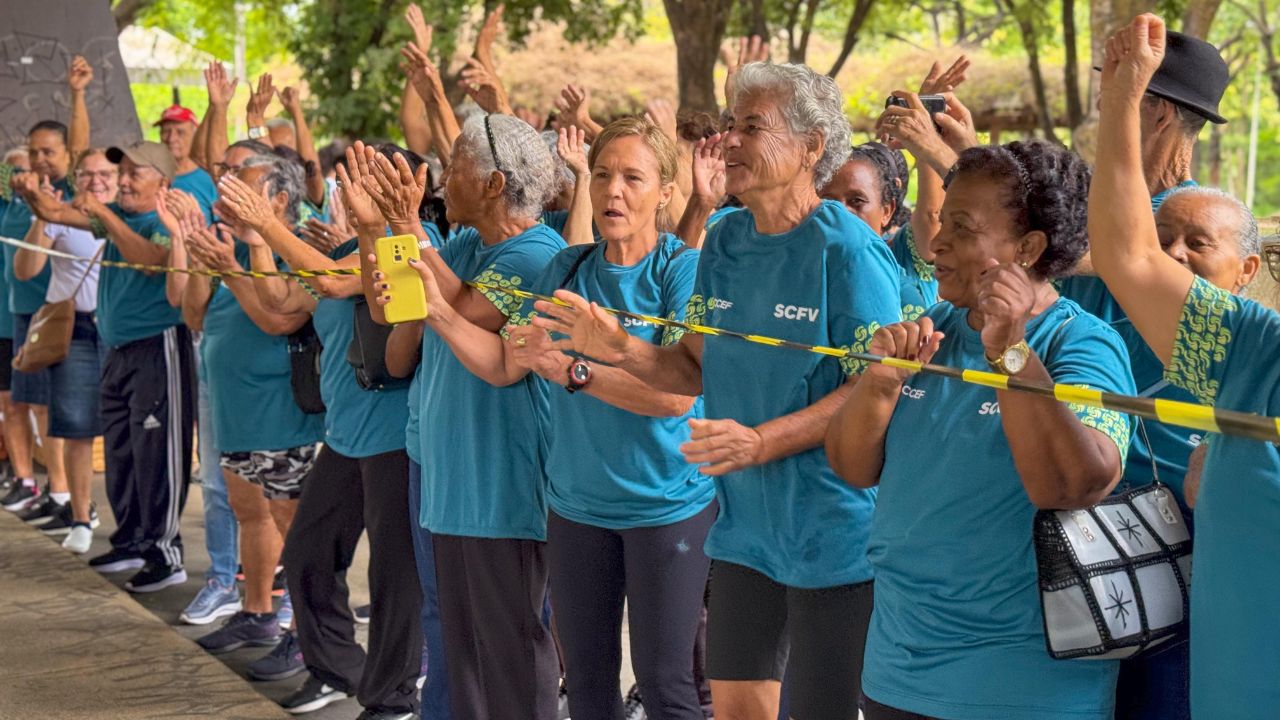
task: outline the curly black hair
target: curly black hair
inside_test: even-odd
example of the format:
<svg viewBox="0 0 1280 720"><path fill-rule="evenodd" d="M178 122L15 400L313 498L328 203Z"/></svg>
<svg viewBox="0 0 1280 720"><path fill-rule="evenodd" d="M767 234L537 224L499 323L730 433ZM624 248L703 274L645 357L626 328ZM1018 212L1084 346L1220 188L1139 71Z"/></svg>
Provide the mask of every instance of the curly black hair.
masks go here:
<svg viewBox="0 0 1280 720"><path fill-rule="evenodd" d="M986 146L971 148L962 153L956 168L956 174L979 173L995 179L1004 185L1005 206L1014 216L1014 226L1022 232L1042 231L1047 237L1047 248L1031 269L1042 278L1061 277L1074 267L1088 249L1087 224L1087 202L1092 170L1078 154L1058 144L1040 138L997 146Z"/></svg>
<svg viewBox="0 0 1280 720"><path fill-rule="evenodd" d="M881 202L894 202L895 211L890 221L890 227L905 225L909 220L911 212L906 205L905 200L909 185L910 173L906 160L901 151L891 149L882 143L875 141L853 146L849 161L862 160L870 163L875 169L879 178Z"/></svg>

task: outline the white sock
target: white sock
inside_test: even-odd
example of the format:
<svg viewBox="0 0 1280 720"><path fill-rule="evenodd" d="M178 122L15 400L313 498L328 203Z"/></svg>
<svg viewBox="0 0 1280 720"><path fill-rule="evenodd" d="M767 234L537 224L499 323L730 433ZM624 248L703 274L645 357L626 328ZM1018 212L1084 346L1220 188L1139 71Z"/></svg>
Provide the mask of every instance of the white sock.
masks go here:
<svg viewBox="0 0 1280 720"><path fill-rule="evenodd" d="M51 499L61 506L69 502L71 496L69 492L51 492L50 495Z"/></svg>
<svg viewBox="0 0 1280 720"><path fill-rule="evenodd" d="M23 486L29 488L33 488L36 486L36 482L34 478L20 478L19 480Z"/></svg>

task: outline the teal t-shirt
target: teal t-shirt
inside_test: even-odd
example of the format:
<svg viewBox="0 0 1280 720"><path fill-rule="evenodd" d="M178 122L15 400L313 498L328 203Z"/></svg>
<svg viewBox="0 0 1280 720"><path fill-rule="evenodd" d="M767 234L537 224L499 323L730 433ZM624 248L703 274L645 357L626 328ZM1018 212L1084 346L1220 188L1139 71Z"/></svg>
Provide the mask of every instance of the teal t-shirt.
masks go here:
<svg viewBox="0 0 1280 720"><path fill-rule="evenodd" d="M181 323L181 311L168 303L165 292L166 275L160 274L148 275L132 269L102 267L99 276L97 317L99 333L108 347L118 347L131 342L159 335L167 329ZM154 211L136 214L127 212L114 203L108 206L132 230L143 238L167 248L170 242L167 231ZM117 245L109 239L103 251L103 259L109 261L126 261Z"/></svg>
<svg viewBox="0 0 1280 720"><path fill-rule="evenodd" d="M420 464L419 413L421 398L421 382L420 378L422 367L420 362L415 371L409 387L407 401L407 421L405 430L406 440L406 449L410 459ZM444 244L438 228L434 223L423 222L421 224L428 237L431 246L438 249ZM425 249L420 245L420 252Z"/></svg>
<svg viewBox="0 0 1280 720"><path fill-rule="evenodd" d="M923 260L919 253L910 223L901 227L889 240L894 257L902 271L908 285L912 286L923 300L923 307L927 309L937 303L938 284L935 278L933 265Z"/></svg>
<svg viewBox="0 0 1280 720"><path fill-rule="evenodd" d="M323 416L303 413L294 400L291 386L292 372L286 337L269 335L254 323L225 284L218 282L206 310L200 350L209 388L213 425L221 452L241 452L288 449L318 442L323 438ZM242 267L249 267L249 247L236 241L236 253Z"/></svg>
<svg viewBox="0 0 1280 720"><path fill-rule="evenodd" d="M888 247L869 227L836 202L825 201L789 232L773 235L757 233L753 214L748 209L727 214L707 233L688 314L688 322L809 344L866 350L875 329L901 320L898 273ZM866 541L875 502L875 490L854 490L831 470L822 446L715 479L720 512L705 545L710 557L749 567L788 587L823 588L870 580L872 571L865 557ZM860 372L863 364L808 352L777 348L709 335L703 339L702 371L706 418L729 418L749 427L807 408L840 387L849 375Z"/></svg>
<svg viewBox="0 0 1280 720"><path fill-rule="evenodd" d="M546 463L548 504L556 514L575 522L614 530L673 524L697 514L711 502L716 492L712 481L684 460L679 446L690 439L689 418L702 418L702 401L699 397L687 413L677 417L648 417L623 410L584 393L571 393L547 383L551 422L545 429L550 448ZM657 246L639 263L628 266L614 265L605 259L607 244L573 246L557 254L532 287L531 292L553 295L578 259L589 253L565 288L602 306L683 321L697 270L698 254L673 235L661 235ZM673 345L684 334L681 330L623 318L622 325L632 335L656 345ZM533 311L533 303L527 303L513 324L525 324ZM626 439L622 442L600 442L601 438Z"/></svg>
<svg viewBox="0 0 1280 720"><path fill-rule="evenodd" d="M43 306L51 276L51 263L47 263L37 275L27 281L20 281L13 275L14 260L18 247L5 243L3 247L4 281L7 285L7 306L5 316L11 313L32 315ZM24 239L34 220L33 213L25 200L13 193L8 181L13 175L13 165L0 166L0 180L3 184L0 190L0 236L20 240ZM70 201L74 194L74 187L64 178L53 183L54 188L62 192L64 201ZM9 338L13 335L12 318L6 324Z"/></svg>
<svg viewBox="0 0 1280 720"><path fill-rule="evenodd" d="M725 217L739 211L745 209L739 206L725 206L713 211L705 223L705 230L709 232L714 227Z"/></svg>
<svg viewBox="0 0 1280 720"><path fill-rule="evenodd" d="M543 433L547 423L547 387L533 374L507 387L495 387L470 373L441 338L428 328L424 335L421 368L421 417L431 425L420 432L422 477L421 524L434 533L473 537L545 540L547 514L544 467L546 444ZM460 279L524 289L538 277L554 255L565 247L563 239L547 226L538 223L522 233L492 245L485 245L476 229L465 228L453 235L440 251L441 258ZM508 318L521 308L524 301L492 290L484 293Z"/></svg>
<svg viewBox="0 0 1280 720"><path fill-rule="evenodd" d="M1274 718L1280 705L1280 533L1280 448L1277 444L1226 436L1214 436L1207 451L1197 504L1193 586L1191 594L1191 699L1193 717L1259 720ZM1274 362L1280 343L1280 315L1252 301L1234 296L1197 277L1185 302L1166 377L1207 405L1272 416L1280 415L1280 363Z"/></svg>
<svg viewBox="0 0 1280 720"><path fill-rule="evenodd" d="M197 201L207 221L212 221L214 215L212 206L218 198L216 187L210 175L203 169L198 167L187 173L175 177L172 182L172 187L191 194Z"/></svg>
<svg viewBox="0 0 1280 720"><path fill-rule="evenodd" d="M868 553L875 570L875 605L868 633L862 682L865 693L879 703L910 712L953 720L1015 718L1020 720L1111 719L1119 661L1064 661L1051 659L1046 649L1032 536L1035 513L1015 466L1002 424L996 390L934 375L916 374L907 379L886 434L884 464ZM1067 299L1062 299L1028 323L1026 339L1056 382L1127 394L1134 392L1127 354L1117 333ZM968 312L943 301L926 313L947 336L931 362L952 367L988 369L980 334L968 324ZM1124 458L1129 442L1132 421L1124 414L1072 405L1079 421L1112 437Z"/></svg>
<svg viewBox="0 0 1280 720"><path fill-rule="evenodd" d="M1100 278L1094 275L1077 275L1064 278L1057 283L1061 295L1075 301L1086 311L1110 323L1127 319L1126 315ZM1177 189L1197 186L1195 180L1187 180L1174 187L1163 191L1152 197L1151 204L1153 215L1158 210L1168 196Z"/></svg>
<svg viewBox="0 0 1280 720"><path fill-rule="evenodd" d="M404 387L387 390L364 390L357 383L353 369L347 360L347 352L353 336L355 297L347 298L320 298L313 314L313 323L323 346L320 358L320 390L325 406L325 443L338 453L350 458L361 458L404 449L403 429L407 421L408 389ZM329 254L332 259L339 260L358 250L357 240L351 239Z"/></svg>
<svg viewBox="0 0 1280 720"><path fill-rule="evenodd" d="M1174 491L1185 519L1191 528L1192 512L1185 502L1184 483L1190 454L1205 438L1205 431L1180 427L1145 418L1137 421L1123 477L1115 492L1148 485L1155 476ZM1190 393L1163 379L1165 368L1158 358L1141 337L1129 318L1110 323L1124 342L1129 355L1137 392L1148 397L1193 403L1197 402Z"/></svg>
<svg viewBox="0 0 1280 720"><path fill-rule="evenodd" d="M12 339L14 334L13 317L7 301L9 290L9 285L6 275L9 270L4 251L0 251L0 339Z"/></svg>

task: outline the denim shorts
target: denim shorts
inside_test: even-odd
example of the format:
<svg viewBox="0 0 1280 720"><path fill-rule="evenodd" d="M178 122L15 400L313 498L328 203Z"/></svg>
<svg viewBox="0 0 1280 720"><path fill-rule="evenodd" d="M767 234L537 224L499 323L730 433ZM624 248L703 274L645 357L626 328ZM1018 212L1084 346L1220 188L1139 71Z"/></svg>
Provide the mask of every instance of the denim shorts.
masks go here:
<svg viewBox="0 0 1280 720"><path fill-rule="evenodd" d="M50 377L49 436L68 439L88 439L101 435L100 397L101 369L106 350L98 335L92 313L77 312L72 339L67 358L48 369Z"/></svg>
<svg viewBox="0 0 1280 720"><path fill-rule="evenodd" d="M47 368L33 373L26 373L12 370L11 390L13 402L47 406L50 398L50 373ZM29 314L13 313L14 332L12 352L15 356L25 341L30 323L33 316Z"/></svg>

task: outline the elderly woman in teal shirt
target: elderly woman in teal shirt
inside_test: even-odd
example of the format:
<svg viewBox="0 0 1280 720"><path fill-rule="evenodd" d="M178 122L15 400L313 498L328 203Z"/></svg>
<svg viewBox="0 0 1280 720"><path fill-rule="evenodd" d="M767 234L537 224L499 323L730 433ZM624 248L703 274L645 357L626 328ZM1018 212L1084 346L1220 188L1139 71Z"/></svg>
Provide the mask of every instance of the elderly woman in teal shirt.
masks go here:
<svg viewBox="0 0 1280 720"><path fill-rule="evenodd" d="M1161 248L1162 237L1150 212L1140 153L1140 104L1147 84L1164 57L1167 37L1163 20L1144 14L1108 39L1102 77L1097 176L1090 195L1089 222L1094 268L1165 368L1165 378L1207 404L1266 415L1280 414L1280 366L1273 361L1280 342L1280 315L1200 277ZM1280 449L1275 445L1225 435L1213 438L1206 454L1196 509L1195 580L1191 600L1191 700L1193 717L1268 718L1280 702L1280 623L1274 610L1280 601L1280 537L1275 530L1280 511ZM1211 213L1198 217L1213 230L1220 230L1225 218Z"/></svg>
<svg viewBox="0 0 1280 720"><path fill-rule="evenodd" d="M867 553L876 573L875 606L868 635L862 680L867 720L919 719L982 720L993 717L1110 719L1113 711L1117 661L1060 662L1046 652L1031 529L1037 508L1086 508L1106 496L1119 480L1131 429L1124 415L872 364L828 429L827 448L834 469L855 488L880 487ZM931 243L942 301L918 321L895 324L876 332L869 352L950 366L996 370L1025 380L1080 385L1118 393L1133 392L1128 359L1118 334L1070 301L1059 297L1049 281L1072 267L1086 248L1084 208L1090 173L1081 158L1053 143L1032 141L966 150L961 156L941 211L942 227Z"/></svg>

